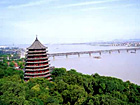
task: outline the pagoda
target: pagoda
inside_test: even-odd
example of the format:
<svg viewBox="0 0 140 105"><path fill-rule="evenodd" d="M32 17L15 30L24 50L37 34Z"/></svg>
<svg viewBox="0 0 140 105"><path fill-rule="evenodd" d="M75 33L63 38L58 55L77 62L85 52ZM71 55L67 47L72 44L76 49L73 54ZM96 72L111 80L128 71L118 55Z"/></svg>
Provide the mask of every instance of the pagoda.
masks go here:
<svg viewBox="0 0 140 105"><path fill-rule="evenodd" d="M24 80L26 81L30 79L31 78L47 78L49 80L51 79L50 74L51 76L49 69L49 62L46 49L48 48L46 47L40 43L40 42L36 36L36 39L31 46L27 48L26 63L25 67Z"/></svg>

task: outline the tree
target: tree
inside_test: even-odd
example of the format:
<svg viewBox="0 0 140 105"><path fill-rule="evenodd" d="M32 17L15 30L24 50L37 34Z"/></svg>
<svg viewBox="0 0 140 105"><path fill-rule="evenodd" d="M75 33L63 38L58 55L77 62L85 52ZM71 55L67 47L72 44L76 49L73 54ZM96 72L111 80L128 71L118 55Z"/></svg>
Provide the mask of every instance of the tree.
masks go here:
<svg viewBox="0 0 140 105"><path fill-rule="evenodd" d="M66 69L64 68L56 68L51 72L53 73L51 73L53 77L56 76L61 76L65 74L66 73Z"/></svg>
<svg viewBox="0 0 140 105"><path fill-rule="evenodd" d="M0 93L2 94L0 98L0 101L6 104L13 104L11 105L19 104L17 105L22 104L23 104L25 100L25 85L24 85L21 83L20 83L13 81L9 81L4 79L0 79L0 85L1 83L0 88Z"/></svg>
<svg viewBox="0 0 140 105"><path fill-rule="evenodd" d="M69 85L67 90L65 90L62 92L62 96L64 100L64 103L67 103L68 101L69 100L72 105L73 103L73 105L79 100L80 102L81 98L84 102L86 100L87 94L88 93L84 90L85 89L77 85Z"/></svg>
<svg viewBox="0 0 140 105"><path fill-rule="evenodd" d="M9 66L11 67L14 67L16 65L12 62L11 61Z"/></svg>
<svg viewBox="0 0 140 105"><path fill-rule="evenodd" d="M73 70L66 71L66 69L62 68L55 69L52 73L53 81L50 81L44 78L32 78L28 81L24 83L23 76L23 71L19 71L12 68L13 67L8 67L1 63L0 64L0 104L7 105L11 104L16 105L14 104L35 105L64 105L96 105L139 105L140 103L140 86L130 83L129 81L125 82L119 79L110 77L101 76L97 74L93 75L85 75L81 73L76 72L76 70L71 69Z"/></svg>

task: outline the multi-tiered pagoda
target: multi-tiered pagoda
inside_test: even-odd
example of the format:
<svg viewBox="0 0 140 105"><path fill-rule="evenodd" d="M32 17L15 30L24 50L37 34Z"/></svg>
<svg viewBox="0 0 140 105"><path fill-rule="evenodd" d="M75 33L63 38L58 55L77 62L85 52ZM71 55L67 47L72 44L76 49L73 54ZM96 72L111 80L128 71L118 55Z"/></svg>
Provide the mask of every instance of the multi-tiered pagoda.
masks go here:
<svg viewBox="0 0 140 105"><path fill-rule="evenodd" d="M46 47L40 43L40 42L36 37L36 39L32 45L28 48L27 49L26 62L25 68L24 79L26 81L30 79L31 78L36 78L38 77L43 78L47 78L49 80L51 79L50 75L49 66L49 62L48 57L46 51L47 47Z"/></svg>

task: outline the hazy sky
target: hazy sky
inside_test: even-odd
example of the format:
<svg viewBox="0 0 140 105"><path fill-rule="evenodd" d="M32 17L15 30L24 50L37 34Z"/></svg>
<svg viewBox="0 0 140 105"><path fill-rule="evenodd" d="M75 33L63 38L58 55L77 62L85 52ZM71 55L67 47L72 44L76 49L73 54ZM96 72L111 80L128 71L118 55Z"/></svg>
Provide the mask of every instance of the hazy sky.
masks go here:
<svg viewBox="0 0 140 105"><path fill-rule="evenodd" d="M140 38L140 0L0 0L0 45L9 44L30 44L34 41L37 33L39 40L43 43L59 43L80 42L87 42L103 40L124 39L133 39Z"/></svg>

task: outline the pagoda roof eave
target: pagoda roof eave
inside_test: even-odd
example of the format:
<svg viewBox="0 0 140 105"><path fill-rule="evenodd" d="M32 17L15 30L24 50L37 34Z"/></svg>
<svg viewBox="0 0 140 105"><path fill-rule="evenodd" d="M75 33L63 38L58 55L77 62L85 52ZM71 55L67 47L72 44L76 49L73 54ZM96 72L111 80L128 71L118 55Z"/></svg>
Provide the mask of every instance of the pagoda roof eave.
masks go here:
<svg viewBox="0 0 140 105"><path fill-rule="evenodd" d="M41 48L31 48L29 47L26 49L31 50L29 49L40 50L38 49L43 50L47 49L47 47Z"/></svg>

